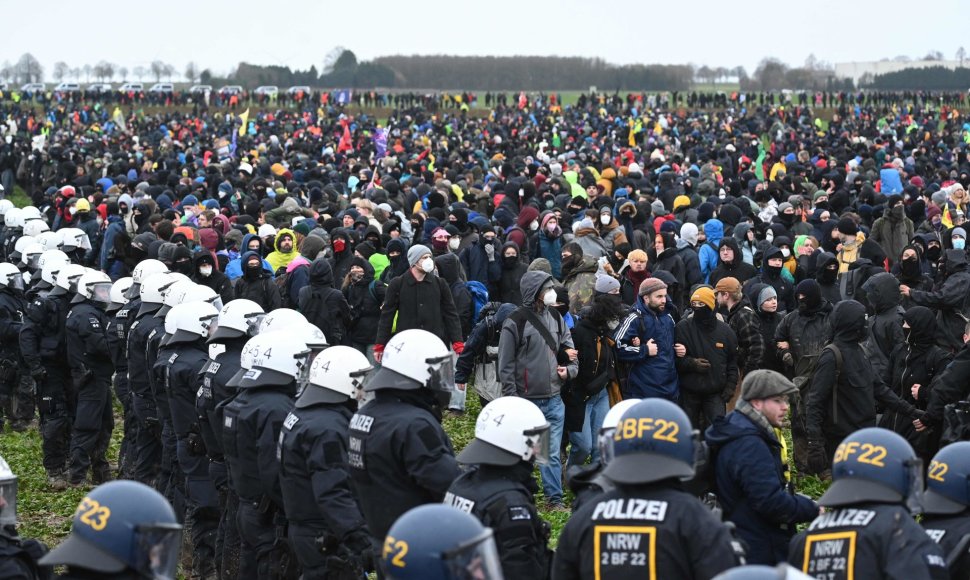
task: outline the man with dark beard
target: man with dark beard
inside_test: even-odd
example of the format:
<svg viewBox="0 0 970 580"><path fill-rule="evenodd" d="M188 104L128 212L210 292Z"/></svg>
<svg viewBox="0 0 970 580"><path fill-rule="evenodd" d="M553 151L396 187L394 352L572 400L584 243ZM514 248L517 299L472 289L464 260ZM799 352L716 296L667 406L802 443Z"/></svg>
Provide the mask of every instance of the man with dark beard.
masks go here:
<svg viewBox="0 0 970 580"><path fill-rule="evenodd" d="M715 315L716 300L714 292L710 287L702 286L693 292L690 301L693 315L680 321L675 328L675 340L686 348L686 355L675 360L680 379L681 405L696 428L703 429L718 417L724 416L726 403L733 397L738 382L737 337L729 325L718 320Z"/></svg>

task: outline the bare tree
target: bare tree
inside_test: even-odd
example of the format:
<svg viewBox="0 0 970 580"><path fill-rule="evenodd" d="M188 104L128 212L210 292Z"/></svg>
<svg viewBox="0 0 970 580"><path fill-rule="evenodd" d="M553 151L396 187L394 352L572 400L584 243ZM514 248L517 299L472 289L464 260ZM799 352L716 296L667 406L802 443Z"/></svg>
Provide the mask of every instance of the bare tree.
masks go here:
<svg viewBox="0 0 970 580"><path fill-rule="evenodd" d="M133 72L134 76L141 82L143 78L148 73L145 67L140 65L133 68Z"/></svg>
<svg viewBox="0 0 970 580"><path fill-rule="evenodd" d="M5 81L9 81L13 78L14 74L14 67L9 61L5 61L0 68L0 77Z"/></svg>
<svg viewBox="0 0 970 580"><path fill-rule="evenodd" d="M324 57L322 71L323 74L327 74L333 71L336 63L345 50L345 48L341 46L336 46Z"/></svg>
<svg viewBox="0 0 970 580"><path fill-rule="evenodd" d="M73 67L70 69L70 73L71 77L76 81L74 82L78 82L80 81L81 69L80 67Z"/></svg>
<svg viewBox="0 0 970 580"><path fill-rule="evenodd" d="M937 50L932 50L926 54L922 60L933 61L939 61L943 60L943 55L941 51Z"/></svg>
<svg viewBox="0 0 970 580"><path fill-rule="evenodd" d="M82 69L85 76L85 82L90 82L90 77L92 73L93 69L92 65L88 64L85 64Z"/></svg>
<svg viewBox="0 0 970 580"><path fill-rule="evenodd" d="M121 66L120 68L119 66L117 73L123 82L127 79L128 73L129 71L127 67Z"/></svg>
<svg viewBox="0 0 970 580"><path fill-rule="evenodd" d="M59 61L54 65L53 76L54 79L59 82L63 81L68 74L70 70L69 66L64 61Z"/></svg>
<svg viewBox="0 0 970 580"><path fill-rule="evenodd" d="M151 73L154 78L156 83L160 81L161 77L165 74L167 65L163 62L159 60L156 60L151 63L150 67Z"/></svg>
<svg viewBox="0 0 970 580"><path fill-rule="evenodd" d="M895 62L911 62L912 59L907 55L899 55L891 59Z"/></svg>
<svg viewBox="0 0 970 580"><path fill-rule="evenodd" d="M176 67L170 64L165 64L163 68L163 74L167 79L170 83Z"/></svg>
<svg viewBox="0 0 970 580"><path fill-rule="evenodd" d="M960 61L960 65L962 68L966 56L966 52L965 48L961 46L956 52L956 60Z"/></svg>
<svg viewBox="0 0 970 580"><path fill-rule="evenodd" d="M21 79L23 83L39 82L43 82L43 68L35 57L30 53L25 53L20 58L17 63L15 68L17 76Z"/></svg>
<svg viewBox="0 0 970 580"><path fill-rule="evenodd" d="M729 75L729 70L725 67L721 66L714 69L714 74L716 79L720 81L726 79Z"/></svg>
<svg viewBox="0 0 970 580"><path fill-rule="evenodd" d="M198 67L194 61L190 61L186 66L184 72L184 76L190 83L194 83L198 77L199 71Z"/></svg>
<svg viewBox="0 0 970 580"><path fill-rule="evenodd" d="M106 61L101 61L95 66L94 71L95 76L102 82L113 77L115 70L115 65Z"/></svg>

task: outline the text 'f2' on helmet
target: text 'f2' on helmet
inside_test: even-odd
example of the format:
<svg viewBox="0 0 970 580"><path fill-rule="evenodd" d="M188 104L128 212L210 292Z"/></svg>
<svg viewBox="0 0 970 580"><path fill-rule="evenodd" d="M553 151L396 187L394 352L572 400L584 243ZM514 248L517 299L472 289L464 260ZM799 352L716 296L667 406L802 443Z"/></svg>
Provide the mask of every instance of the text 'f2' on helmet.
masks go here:
<svg viewBox="0 0 970 580"><path fill-rule="evenodd" d="M247 342L253 357L251 369L242 376L238 384L238 388L250 388L264 386L283 386L298 381L305 370L310 350L306 343L290 333L279 331L261 334Z"/></svg>
<svg viewBox="0 0 970 580"><path fill-rule="evenodd" d="M123 277L115 281L112 285L110 291L110 303L106 311L110 313L115 312L119 310L126 305L129 301L127 294L133 283L132 277Z"/></svg>
<svg viewBox="0 0 970 580"><path fill-rule="evenodd" d="M380 564L384 577L390 580L446 580L473 579L494 580L503 578L500 561L492 530L482 525L474 516L442 504L426 504L412 509L400 516L390 528L384 542Z"/></svg>
<svg viewBox="0 0 970 580"><path fill-rule="evenodd" d="M459 453L458 462L465 464L481 464L505 466L512 466L521 461L544 464L549 462L550 427L541 410L531 401L518 397L507 396L498 398L488 403L481 411L476 421L475 438Z"/></svg>
<svg viewBox="0 0 970 580"><path fill-rule="evenodd" d="M163 289L166 288L177 279L171 272L158 272L149 275L142 281L139 292L142 303L138 313L139 316L155 312L161 308L164 300L164 296Z"/></svg>
<svg viewBox="0 0 970 580"><path fill-rule="evenodd" d="M105 574L119 574L126 571L132 571L145 578L174 579L176 575L182 538L182 527L177 521L174 510L160 493L148 486L134 481L118 480L103 484L90 492L80 503L74 514L71 535L63 542L40 560L42 566L69 566Z"/></svg>
<svg viewBox="0 0 970 580"><path fill-rule="evenodd" d="M613 459L603 470L604 475L617 483L626 484L650 483L670 478L688 478L694 476L695 438L690 421L682 409L674 403L661 399L652 398L641 401L626 411L621 417L613 436Z"/></svg>
<svg viewBox="0 0 970 580"><path fill-rule="evenodd" d="M10 288L16 290L23 290L24 286L24 280L18 268L12 264L4 262L5 263L0 263L0 288Z"/></svg>
<svg viewBox="0 0 970 580"><path fill-rule="evenodd" d="M613 437L617 426L623 414L631 408L641 401L641 399L624 399L613 406L604 417L603 423L598 434L598 443L602 465L607 465L613 459Z"/></svg>
<svg viewBox="0 0 970 580"><path fill-rule="evenodd" d="M70 263L70 259L62 250L52 249L44 252L38 260L38 266L41 272L41 280L50 287L54 287L56 280L56 275L63 266Z"/></svg>
<svg viewBox="0 0 970 580"><path fill-rule="evenodd" d="M418 329L410 329L395 334L385 346L381 361L381 367L371 378L365 386L366 391L385 389L415 390L426 387L439 392L450 392L454 390L454 357L445 344L435 335L427 331Z"/></svg>
<svg viewBox="0 0 970 580"><path fill-rule="evenodd" d="M211 332L209 336L209 342L238 338L254 335L255 325L259 320L260 315L264 314L264 310L260 305L253 301L245 299L234 299L223 306L219 313L218 328Z"/></svg>
<svg viewBox="0 0 970 580"><path fill-rule="evenodd" d="M78 303L89 300L103 308L107 308L111 300L110 296L112 283L109 276L102 272L92 270L88 270L78 278L76 293L70 303Z"/></svg>
<svg viewBox="0 0 970 580"><path fill-rule="evenodd" d="M16 526L17 522L17 477L4 459L0 456L0 528Z"/></svg>
<svg viewBox="0 0 970 580"><path fill-rule="evenodd" d="M52 290L52 295L64 295L76 290L76 284L80 277L88 271L85 267L77 264L67 264L58 271L54 290Z"/></svg>
<svg viewBox="0 0 970 580"><path fill-rule="evenodd" d="M169 338L165 345L170 345L187 342L193 342L207 337L210 327L218 316L218 311L211 303L201 301L176 305L172 308L165 317L164 331Z"/></svg>
<svg viewBox="0 0 970 580"><path fill-rule="evenodd" d="M302 408L321 403L342 403L357 396L357 391L362 388L366 378L373 368L365 356L356 349L346 346L332 346L322 351L315 357L310 365L306 385L302 386L294 407Z"/></svg>
<svg viewBox="0 0 970 580"><path fill-rule="evenodd" d="M130 300L139 296L140 286L149 275L157 273L168 272L167 266L162 262L156 259L146 259L139 262L132 271L133 284L127 296Z"/></svg>
<svg viewBox="0 0 970 580"><path fill-rule="evenodd" d="M930 514L950 515L959 513L970 507L970 441L962 441L952 443L941 449L933 458L927 471L926 488L923 500L923 513Z"/></svg>
<svg viewBox="0 0 970 580"><path fill-rule="evenodd" d="M837 448L833 459L831 487L817 500L819 504L826 507L836 507L869 502L894 503L906 503L911 510L919 511L922 488L922 466L910 444L901 435L886 429L873 427L858 430L846 437Z"/></svg>

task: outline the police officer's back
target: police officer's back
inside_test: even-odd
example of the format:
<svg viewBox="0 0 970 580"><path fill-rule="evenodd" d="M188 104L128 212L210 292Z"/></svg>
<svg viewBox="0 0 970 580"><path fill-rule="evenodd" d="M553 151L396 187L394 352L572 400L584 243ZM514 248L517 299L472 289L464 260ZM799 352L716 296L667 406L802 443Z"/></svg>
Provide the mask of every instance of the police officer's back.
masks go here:
<svg viewBox="0 0 970 580"><path fill-rule="evenodd" d="M21 366L19 336L23 324L26 305L23 293L24 286L22 277L19 271L14 265L7 263L0 263L0 402L4 407L0 412L0 430L2 430L5 413L12 413L7 418L15 430L24 430L32 418L33 409L32 402L21 398L18 402L17 414L13 415L12 399L15 392L19 392L20 370Z"/></svg>
<svg viewBox="0 0 970 580"><path fill-rule="evenodd" d="M923 500L923 515L921 523L929 537L939 544L947 560L951 579L965 580L970 577L970 442L962 441L947 445L937 453L929 465L925 494Z"/></svg>
<svg viewBox="0 0 970 580"><path fill-rule="evenodd" d="M553 567L553 579L709 578L739 563L739 547L731 538L729 530L695 497L680 489L680 480L694 475L695 444L689 420L681 409L671 402L660 399L649 399L640 402L624 413L614 435L614 456L603 472L617 487L593 499L574 514L561 533Z"/></svg>
<svg viewBox="0 0 970 580"><path fill-rule="evenodd" d="M172 508L161 494L145 485L134 481L119 480L106 483L94 489L82 500L74 514L71 535L39 562L46 566L67 566L67 573L57 577L63 579L103 579L112 580L152 578L175 578L179 562L179 553L182 537L182 526L178 523Z"/></svg>
<svg viewBox="0 0 970 580"><path fill-rule="evenodd" d="M615 490L615 485L603 473L604 468L612 458L612 438L622 415L633 406L641 401L641 399L631 398L620 401L611 408L605 416L598 437L598 444L600 448L600 459L587 465L571 467L567 473L569 486L574 495L572 508L573 514L589 501L605 491Z"/></svg>
<svg viewBox="0 0 970 580"><path fill-rule="evenodd" d="M449 400L453 384L453 356L442 341L427 331L412 329L395 334L385 347L381 367L365 386L365 390L375 392L375 399L363 406L351 419L348 449L352 477L368 527L379 542L396 518L412 507L427 503L441 503L448 488L459 472L450 440L441 425L440 410Z"/></svg>
<svg viewBox="0 0 970 580"><path fill-rule="evenodd" d="M17 478L3 458L0 456L0 577L9 580L30 580L50 577L50 569L39 566L38 561L47 551L46 546L36 540L24 539L19 536L16 529L17 519Z"/></svg>
<svg viewBox="0 0 970 580"><path fill-rule="evenodd" d="M917 580L931 578L946 578L945 562L941 550L914 521L906 504L917 498L921 488L921 466L908 442L896 433L880 428L866 428L849 435L836 449L832 467L832 484L817 502L828 509L792 540L789 551L789 564L811 575L825 574L828 578L839 579L872 577Z"/></svg>
<svg viewBox="0 0 970 580"><path fill-rule="evenodd" d="M106 339L115 371L113 380L115 393L123 408L123 437L120 447L118 459L119 467L119 478L132 478L132 450L136 436L136 423L128 385L127 334L140 303L133 304L126 296L133 282L131 277L117 279L112 285L110 293L111 301L105 312L108 317L108 329L106 333Z"/></svg>
<svg viewBox="0 0 970 580"><path fill-rule="evenodd" d="M366 357L355 349L345 346L332 346L314 357L307 380L284 423L280 437L280 479L289 528L289 538L302 567L305 578L360 578L363 570L372 570L377 546L372 540L351 485L347 457L347 438L350 420L357 406L356 395L372 369Z"/></svg>
<svg viewBox="0 0 970 580"><path fill-rule="evenodd" d="M509 578L547 578L551 553L548 549L549 525L540 518L535 506L534 497L539 488L533 477L534 463L547 463L549 451L549 426L541 410L528 400L516 397L499 397L484 407L477 418L474 440L458 455L458 462L471 467L454 481L446 494L444 503L474 516L493 530L498 548L504 575Z"/></svg>
<svg viewBox="0 0 970 580"><path fill-rule="evenodd" d="M224 451L229 467L232 484L240 500L238 521L244 549L254 550L257 577L270 578L280 573L280 556L276 529L285 525L282 493L279 480L279 461L277 455L277 443L283 423L291 407L296 388L295 381L302 371L310 351L306 343L283 331L261 333L248 341L242 355L249 358L229 384L238 387L239 393L225 406L222 433Z"/></svg>

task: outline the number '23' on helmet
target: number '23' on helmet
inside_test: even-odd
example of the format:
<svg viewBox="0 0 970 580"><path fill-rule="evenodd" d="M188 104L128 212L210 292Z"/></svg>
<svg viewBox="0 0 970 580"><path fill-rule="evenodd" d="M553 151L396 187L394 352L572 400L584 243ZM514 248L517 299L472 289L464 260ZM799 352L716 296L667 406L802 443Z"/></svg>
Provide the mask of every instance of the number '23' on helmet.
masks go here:
<svg viewBox="0 0 970 580"><path fill-rule="evenodd" d="M694 467L696 438L689 420L683 410L672 402L654 398L640 401L622 415L613 434L613 458L604 469L603 474L617 483L630 484L649 483L671 478L683 479L694 476Z"/></svg>
<svg viewBox="0 0 970 580"><path fill-rule="evenodd" d="M162 495L153 489L139 482L119 480L98 486L82 500L74 514L71 535L61 544L41 559L40 564L46 566L64 565L107 574L115 574L130 570L150 578L175 579L182 536L182 527L178 523L173 509Z"/></svg>

